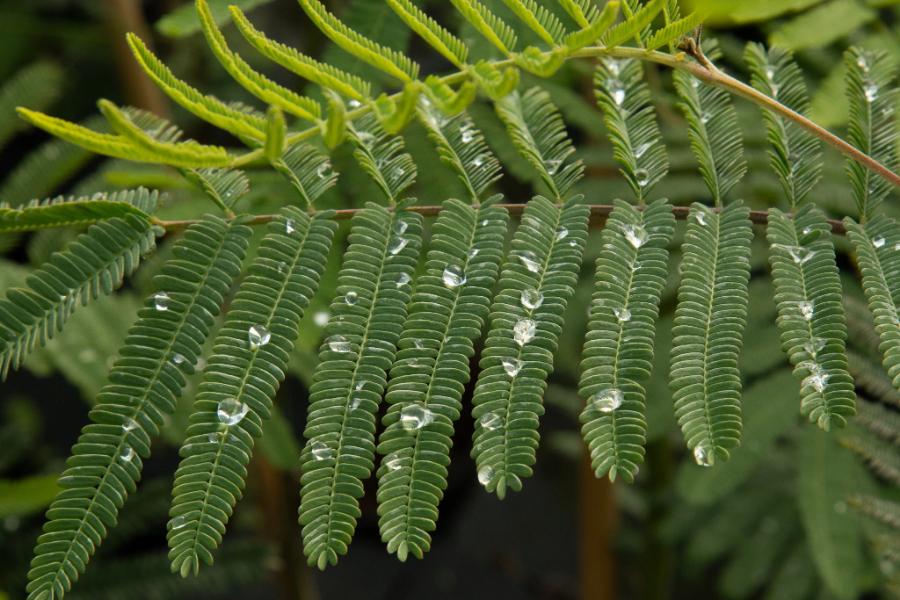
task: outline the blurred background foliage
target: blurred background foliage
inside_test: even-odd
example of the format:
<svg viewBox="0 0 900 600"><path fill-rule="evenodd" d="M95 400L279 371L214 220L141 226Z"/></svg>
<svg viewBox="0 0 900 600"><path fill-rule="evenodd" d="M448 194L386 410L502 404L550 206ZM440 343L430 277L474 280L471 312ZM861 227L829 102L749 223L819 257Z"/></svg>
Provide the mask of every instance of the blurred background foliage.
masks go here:
<svg viewBox="0 0 900 600"><path fill-rule="evenodd" d="M340 567L315 575L305 568L296 520L299 451L308 390L338 266L339 244L304 326L287 381L253 463L247 493L215 566L188 580L170 576L165 551L165 524L171 477L193 395L188 390L146 467L140 491L128 506L72 598L414 598L679 598L776 599L897 597L900 586L900 399L879 365L877 343L845 240L837 240L850 329L851 365L860 396L860 415L847 430L828 435L800 422L797 384L780 349L761 230L756 231L749 325L743 351L745 442L729 463L705 470L684 457L665 377L679 256L673 255L656 348L657 366L648 391L649 443L647 461L633 486L594 480L578 434L576 385L597 244L588 244L580 285L571 304L549 390L537 474L524 491L502 502L480 490L467 449L473 423L464 412L434 549L424 560L402 565L387 555L378 539L374 498L366 496L357 541ZM124 31L136 31L153 43L167 64L199 88L223 98L252 101L221 69L203 41L192 3L175 0L1 0L0 19L0 200L15 206L33 198L144 186L166 191L162 219L198 214L205 201L172 170L99 158L22 126L13 109L19 104L99 127L94 102L101 96L173 117L194 139L227 144L220 134L169 104L139 73L124 47ZM0 389L0 598L22 598L28 560L57 477L152 276L171 247L167 241L123 291L79 311L66 329ZM849 44L888 51L900 65L900 4L895 0L694 0L715 9L706 31L720 40L726 70L748 79L741 57L746 41L767 41L795 50L813 91L812 116L819 123L841 132L847 118L841 55ZM543 85L560 107L589 172L580 189L592 204L626 195L591 87L592 64L574 61ZM385 77L328 44L291 0L209 0L224 24L229 3L241 5L270 36L383 85ZM674 99L670 73L646 66L673 169L659 190L679 205L705 196ZM336 0L328 3L350 26L390 47L410 53L430 72L444 68L380 0ZM756 209L779 205L781 191L766 162L764 128L756 107L737 102L751 171L738 192ZM7 289L75 236L75 231L44 231L30 236L0 236L0 289ZM470 111L507 170L498 187L512 203L531 197L534 173L510 146L500 121L487 104L475 104ZM452 173L443 168L419 125L403 133L421 174L415 192L423 204L435 204L462 191ZM342 178L323 206L354 207L377 196L344 147L333 158ZM828 151L824 176L812 199L837 217L853 213L842 159ZM271 213L291 192L272 172L250 172L252 188L242 208ZM486 44L440 0L429 0L426 9L457 28L477 57ZM289 87L299 84L261 59L253 66ZM897 217L896 192L884 206ZM501 1L488 2L499 14L507 14Z"/></svg>

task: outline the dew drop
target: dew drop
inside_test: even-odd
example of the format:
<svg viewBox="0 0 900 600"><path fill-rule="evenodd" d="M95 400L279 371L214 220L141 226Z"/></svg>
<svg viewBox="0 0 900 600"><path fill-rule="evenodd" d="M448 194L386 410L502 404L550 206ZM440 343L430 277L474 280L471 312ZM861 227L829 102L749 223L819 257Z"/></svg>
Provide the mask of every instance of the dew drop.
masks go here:
<svg viewBox="0 0 900 600"><path fill-rule="evenodd" d="M475 134L471 124L465 122L460 128L461 141L465 144L471 143L475 139Z"/></svg>
<svg viewBox="0 0 900 600"><path fill-rule="evenodd" d="M408 238L396 237L391 243L388 249L390 255L396 255L405 249L409 242Z"/></svg>
<svg viewBox="0 0 900 600"><path fill-rule="evenodd" d="M187 362L187 360L182 354L177 353L172 356L171 360L172 364L179 367Z"/></svg>
<svg viewBox="0 0 900 600"><path fill-rule="evenodd" d="M395 471L399 470L402 466L402 461L400 457L395 455L385 460L384 465L391 471Z"/></svg>
<svg viewBox="0 0 900 600"><path fill-rule="evenodd" d="M620 62L616 59L612 58L608 58L604 60L604 65L612 76L618 76L621 71L621 66Z"/></svg>
<svg viewBox="0 0 900 600"><path fill-rule="evenodd" d="M344 295L344 303L351 306L357 304L358 300L358 292L351 290Z"/></svg>
<svg viewBox="0 0 900 600"><path fill-rule="evenodd" d="M154 297L154 305L156 310L161 311L167 311L169 307L170 299L169 295L165 292L157 292Z"/></svg>
<svg viewBox="0 0 900 600"><path fill-rule="evenodd" d="M249 346L252 351L256 351L261 347L267 345L271 339L271 334L263 325L254 325L249 328L248 335Z"/></svg>
<svg viewBox="0 0 900 600"><path fill-rule="evenodd" d="M331 163L328 160L320 164L316 171L317 176L321 179L324 179L330 176Z"/></svg>
<svg viewBox="0 0 900 600"><path fill-rule="evenodd" d="M802 233L803 236L806 236L812 233L813 229L811 226L807 226L803 228Z"/></svg>
<svg viewBox="0 0 900 600"><path fill-rule="evenodd" d="M607 83L608 90L614 102L618 106L622 106L626 97L626 92L623 83L617 79L610 79Z"/></svg>
<svg viewBox="0 0 900 600"><path fill-rule="evenodd" d="M491 466L484 466L478 470L477 476L479 483L483 486L487 486L492 480L494 476L494 472Z"/></svg>
<svg viewBox="0 0 900 600"><path fill-rule="evenodd" d="M311 444L311 453L314 459L318 461L327 460L333 458L334 454L333 450L326 444L320 441L316 441Z"/></svg>
<svg viewBox="0 0 900 600"><path fill-rule="evenodd" d="M623 227L623 232L626 239L635 249L639 248L648 240L648 235L646 229L642 226L638 224L628 224Z"/></svg>
<svg viewBox="0 0 900 600"><path fill-rule="evenodd" d="M530 319L519 319L516 323L513 329L514 336L514 340L519 346L523 346L533 340L536 333L536 324L534 320Z"/></svg>
<svg viewBox="0 0 900 600"><path fill-rule="evenodd" d="M393 176L396 180L400 178L406 173L405 169L399 167L394 170Z"/></svg>
<svg viewBox="0 0 900 600"><path fill-rule="evenodd" d="M351 349L351 344L343 335L333 335L328 340L329 349L333 352L340 353L348 353Z"/></svg>
<svg viewBox="0 0 900 600"><path fill-rule="evenodd" d="M536 256L533 252L529 251L524 251L519 254L518 257L521 262L526 268L529 271L533 273L537 273L541 270Z"/></svg>
<svg viewBox="0 0 900 600"><path fill-rule="evenodd" d="M480 155L474 158L470 163L472 167L478 168L482 167L484 165L485 161L484 156Z"/></svg>
<svg viewBox="0 0 900 600"><path fill-rule="evenodd" d="M865 56L861 55L857 59L857 64L860 69L864 72L869 72L869 65L867 61Z"/></svg>
<svg viewBox="0 0 900 600"><path fill-rule="evenodd" d="M535 310L541 306L544 300L544 296L540 291L533 289L526 289L521 291L521 302L524 308L531 310Z"/></svg>
<svg viewBox="0 0 900 600"><path fill-rule="evenodd" d="M249 406L241 402L234 398L228 398L218 402L217 413L218 420L228 426L232 426L237 424L246 416L249 411Z"/></svg>
<svg viewBox="0 0 900 600"><path fill-rule="evenodd" d="M640 159L651 147L653 143L647 142L640 145L634 149L634 154L635 158Z"/></svg>
<svg viewBox="0 0 900 600"><path fill-rule="evenodd" d="M328 323L330 319L330 313L324 310L320 310L315 312L313 316L313 320L316 326L320 327L325 327Z"/></svg>
<svg viewBox="0 0 900 600"><path fill-rule="evenodd" d="M139 427L138 423L132 418L126 418L122 425L122 429L124 433L128 433L135 430Z"/></svg>
<svg viewBox="0 0 900 600"><path fill-rule="evenodd" d="M864 86L864 93L867 103L873 103L878 97L879 91L879 87L873 83L871 83Z"/></svg>
<svg viewBox="0 0 900 600"><path fill-rule="evenodd" d="M804 344L804 349L807 354L811 357L815 358L826 346L826 339L819 337L814 337L810 340Z"/></svg>
<svg viewBox="0 0 900 600"><path fill-rule="evenodd" d="M413 344L416 350L423 350L425 347L424 342L420 339L417 338L413 340Z"/></svg>
<svg viewBox="0 0 900 600"><path fill-rule="evenodd" d="M813 317L814 313L814 303L811 301L800 301L797 305L799 311L802 318L807 321L811 321Z"/></svg>
<svg viewBox="0 0 900 600"><path fill-rule="evenodd" d="M501 426L502 418L497 413L489 412L481 416L479 423L483 429L490 431L496 430Z"/></svg>
<svg viewBox="0 0 900 600"><path fill-rule="evenodd" d="M707 226L706 214L699 210L694 213L694 218L697 223L701 226Z"/></svg>
<svg viewBox="0 0 900 600"><path fill-rule="evenodd" d="M801 246L786 246L785 249L791 257L794 263L799 265L803 265L813 258L815 251L809 249Z"/></svg>
<svg viewBox="0 0 900 600"><path fill-rule="evenodd" d="M646 187L649 183L650 179L650 173L645 169L637 169L634 174L637 185L642 188Z"/></svg>
<svg viewBox="0 0 900 600"><path fill-rule="evenodd" d="M398 278L396 283L396 287L399 288L403 287L409 284L411 280L411 276L406 272L400 274Z"/></svg>
<svg viewBox="0 0 900 600"><path fill-rule="evenodd" d="M293 219L287 219L285 223L285 232L287 235L291 235L295 232L295 228Z"/></svg>
<svg viewBox="0 0 900 600"><path fill-rule="evenodd" d="M556 239L558 241L560 241L566 238L569 234L569 230L565 227L561 227L557 230Z"/></svg>
<svg viewBox="0 0 900 600"><path fill-rule="evenodd" d="M209 443L216 444L218 445L224 438L223 434L220 432L213 432L208 434L207 439Z"/></svg>
<svg viewBox="0 0 900 600"><path fill-rule="evenodd" d="M886 243L886 239L880 236L872 240L872 245L877 249L884 247Z"/></svg>
<svg viewBox="0 0 900 600"><path fill-rule="evenodd" d="M130 463L134 458L136 454L135 450L131 446L125 445L122 449L119 455L119 460L126 463Z"/></svg>
<svg viewBox="0 0 900 600"><path fill-rule="evenodd" d="M477 248L471 248L468 253L467 255L470 260L473 259L479 254L480 250Z"/></svg>
<svg viewBox="0 0 900 600"><path fill-rule="evenodd" d="M599 391L591 397L591 405L597 410L603 413L611 413L620 407L624 400L624 396L621 390L614 388Z"/></svg>
<svg viewBox="0 0 900 600"><path fill-rule="evenodd" d="M626 308L614 307L613 312L619 322L622 323L630 321L632 317L630 310Z"/></svg>
<svg viewBox="0 0 900 600"><path fill-rule="evenodd" d="M351 411L356 411L360 407L362 400L362 398L358 396L351 398L350 411L353 412Z"/></svg>
<svg viewBox="0 0 900 600"><path fill-rule="evenodd" d="M705 112L701 115L700 119L701 123L706 124L710 121L712 117L710 113L709 112Z"/></svg>
<svg viewBox="0 0 900 600"><path fill-rule="evenodd" d="M400 422L403 429L409 432L420 430L433 422L434 416L432 412L426 407L420 404L413 404L405 405L401 411L400 418Z"/></svg>
<svg viewBox="0 0 900 600"><path fill-rule="evenodd" d="M514 378L520 371L522 367L522 363L520 360L513 358L502 358L502 365L506 373L509 377Z"/></svg>
<svg viewBox="0 0 900 600"><path fill-rule="evenodd" d="M466 277L461 268L455 265L449 265L443 270L442 280L444 285L448 288L456 288L466 283Z"/></svg>
<svg viewBox="0 0 900 600"><path fill-rule="evenodd" d="M811 370L810 375L804 379L803 384L811 386L817 392L823 392L831 375L826 372L818 365L814 363L816 368Z"/></svg>
<svg viewBox="0 0 900 600"><path fill-rule="evenodd" d="M562 164L562 160L558 159L553 159L545 161L545 165L547 170L547 173L551 176L555 175L559 169Z"/></svg>
<svg viewBox="0 0 900 600"><path fill-rule="evenodd" d="M184 528L188 524L188 520L186 515L180 515L171 520L171 530L178 530Z"/></svg>
<svg viewBox="0 0 900 600"><path fill-rule="evenodd" d="M697 465L704 467L710 467L714 465L715 459L715 455L712 450L703 445L699 445L694 448L693 453L694 459Z"/></svg>
<svg viewBox="0 0 900 600"><path fill-rule="evenodd" d="M408 230L409 224L407 221L400 220L395 223L394 227L394 231L398 236L402 236Z"/></svg>

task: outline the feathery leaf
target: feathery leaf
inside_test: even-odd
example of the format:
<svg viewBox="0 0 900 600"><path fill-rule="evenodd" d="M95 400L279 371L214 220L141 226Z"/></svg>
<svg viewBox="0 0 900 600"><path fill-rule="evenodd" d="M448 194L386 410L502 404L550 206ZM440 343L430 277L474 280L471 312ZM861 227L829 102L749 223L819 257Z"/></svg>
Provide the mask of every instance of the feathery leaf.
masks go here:
<svg viewBox="0 0 900 600"><path fill-rule="evenodd" d="M355 146L354 155L362 168L373 180L391 204L396 204L400 199L400 195L414 183L417 173L416 165L412 158L404 149L404 143L401 137L386 134L373 115L369 114L355 122L349 130L350 136Z"/></svg>
<svg viewBox="0 0 900 600"><path fill-rule="evenodd" d="M90 196L74 197L58 197L41 201L34 200L18 208L11 208L0 202L0 233L19 231L30 231L47 228L90 225L96 222L115 217L124 217L127 213L146 219L155 209L158 195L143 189L106 194L102 193Z"/></svg>
<svg viewBox="0 0 900 600"><path fill-rule="evenodd" d="M604 7L603 11L597 14L595 18L581 30L570 34L566 36L565 43L566 48L571 52L576 51L590 44L594 43L605 35L617 18L620 4L619 0L610 0Z"/></svg>
<svg viewBox="0 0 900 600"><path fill-rule="evenodd" d="M547 44L552 47L561 42L565 29L561 21L556 17L554 13L539 4L534 0L503 0L503 2L512 12Z"/></svg>
<svg viewBox="0 0 900 600"><path fill-rule="evenodd" d="M409 0L387 0L388 4L403 21L424 40L448 60L460 69L464 68L468 54L468 46L460 39L452 34L430 17L423 11Z"/></svg>
<svg viewBox="0 0 900 600"><path fill-rule="evenodd" d="M637 36L643 40L645 30L649 32L648 27L653 21L663 10L666 0L650 0L632 15L626 15L626 19L611 29L603 36L602 41L603 45L610 47L618 46L628 40Z"/></svg>
<svg viewBox="0 0 900 600"><path fill-rule="evenodd" d="M332 164L328 157L313 146L306 144L300 144L290 148L273 166L288 180L300 196L305 207L313 207L320 196L336 184L338 177L338 173L332 169Z"/></svg>
<svg viewBox="0 0 900 600"><path fill-rule="evenodd" d="M511 27L478 0L450 0L453 5L468 22L484 37L505 55L509 55L515 50L517 42L517 36Z"/></svg>

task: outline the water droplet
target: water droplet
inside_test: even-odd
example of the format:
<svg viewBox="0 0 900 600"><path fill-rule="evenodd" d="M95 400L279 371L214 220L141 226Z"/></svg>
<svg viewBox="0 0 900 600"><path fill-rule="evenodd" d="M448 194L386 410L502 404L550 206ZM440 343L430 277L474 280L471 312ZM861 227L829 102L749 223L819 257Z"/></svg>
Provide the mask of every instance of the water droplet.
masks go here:
<svg viewBox="0 0 900 600"><path fill-rule="evenodd" d="M394 179L398 179L402 177L406 172L402 167L397 167L394 171L393 175Z"/></svg>
<svg viewBox="0 0 900 600"><path fill-rule="evenodd" d="M329 349L333 352L340 353L348 353L351 349L351 344L343 335L333 335L328 340Z"/></svg>
<svg viewBox="0 0 900 600"><path fill-rule="evenodd" d="M271 339L271 334L263 325L254 325L249 328L248 335L249 346L252 351L255 351L269 343Z"/></svg>
<svg viewBox="0 0 900 600"><path fill-rule="evenodd" d="M224 438L223 432L212 432L208 434L207 439L209 443L216 444L218 445Z"/></svg>
<svg viewBox="0 0 900 600"><path fill-rule="evenodd" d="M880 236L872 240L872 245L877 249L884 247L886 243L886 239Z"/></svg>
<svg viewBox="0 0 900 600"><path fill-rule="evenodd" d="M545 165L547 170L547 173L551 176L555 175L559 169L562 164L562 160L558 159L554 159L545 161Z"/></svg>
<svg viewBox="0 0 900 600"><path fill-rule="evenodd" d="M408 238L396 237L391 243L388 249L391 256L396 255L405 249L409 242Z"/></svg>
<svg viewBox="0 0 900 600"><path fill-rule="evenodd" d="M444 285L449 288L456 288L466 283L466 277L461 268L455 265L449 265L443 270L442 280Z"/></svg>
<svg viewBox="0 0 900 600"><path fill-rule="evenodd" d="M493 412L488 412L481 416L479 423L483 429L490 431L496 430L501 426L502 420L501 416Z"/></svg>
<svg viewBox="0 0 900 600"><path fill-rule="evenodd" d="M795 264L802 265L806 263L814 257L815 251L799 246L785 246L784 248L791 257Z"/></svg>
<svg viewBox="0 0 900 600"><path fill-rule="evenodd" d="M635 158L639 159L652 147L652 143L647 142L640 145L634 149L634 154Z"/></svg>
<svg viewBox="0 0 900 600"><path fill-rule="evenodd" d="M637 185L642 188L646 187L649 183L650 179L650 173L645 169L637 169L634 174Z"/></svg>
<svg viewBox="0 0 900 600"><path fill-rule="evenodd" d="M362 398L358 396L351 398L350 410L352 411L350 412L355 411L360 407L362 400Z"/></svg>
<svg viewBox="0 0 900 600"><path fill-rule="evenodd" d="M811 226L807 226L802 229L802 235L805 236L810 235L808 234L812 233L813 229Z"/></svg>
<svg viewBox="0 0 900 600"><path fill-rule="evenodd" d="M707 226L706 214L702 211L699 210L694 213L694 218L697 223L701 226Z"/></svg>
<svg viewBox="0 0 900 600"><path fill-rule="evenodd" d="M320 461L331 459L334 455L334 451L326 444L320 441L316 441L311 444L311 454L315 460Z"/></svg>
<svg viewBox="0 0 900 600"><path fill-rule="evenodd" d="M181 354L175 353L171 359L171 363L176 366L180 366L186 363L187 359Z"/></svg>
<svg viewBox="0 0 900 600"><path fill-rule="evenodd" d="M623 227L623 233L628 242L636 249L640 248L648 239L648 235L646 229L642 226L638 224L628 224Z"/></svg>
<svg viewBox="0 0 900 600"><path fill-rule="evenodd" d="M330 313L324 310L320 310L315 312L313 316L313 320L316 326L320 327L324 327L328 324L330 317Z"/></svg>
<svg viewBox="0 0 900 600"><path fill-rule="evenodd" d="M808 341L804 345L804 349L809 356L814 358L825 348L826 344L826 339L819 337L813 337Z"/></svg>
<svg viewBox="0 0 900 600"><path fill-rule="evenodd" d="M536 322L530 319L519 319L516 323L513 329L514 336L514 340L518 345L523 346L533 340L536 333Z"/></svg>
<svg viewBox="0 0 900 600"><path fill-rule="evenodd" d="M630 321L632 317L632 315L629 309L622 307L613 307L613 312L619 322L622 323Z"/></svg>
<svg viewBox="0 0 900 600"><path fill-rule="evenodd" d="M484 466L478 470L477 476L478 480L481 485L486 486L492 481L494 474L492 467L488 466Z"/></svg>
<svg viewBox="0 0 900 600"><path fill-rule="evenodd" d="M287 219L285 223L285 232L287 235L291 235L295 232L295 228L293 219Z"/></svg>
<svg viewBox="0 0 900 600"><path fill-rule="evenodd" d="M704 467L710 467L714 465L715 459L715 452L703 445L699 445L694 448L693 453L694 459L697 465Z"/></svg>
<svg viewBox="0 0 900 600"><path fill-rule="evenodd" d="M811 301L801 301L797 303L797 306L802 318L807 321L811 321L814 314L814 303Z"/></svg>
<svg viewBox="0 0 900 600"><path fill-rule="evenodd" d="M481 225L482 227L486 227L489 223L489 220L487 219L485 219L481 221Z"/></svg>
<svg viewBox="0 0 900 600"><path fill-rule="evenodd" d="M278 273L282 274L286 272L287 267L287 263L283 261L279 262L278 267L277 266Z"/></svg>
<svg viewBox="0 0 900 600"><path fill-rule="evenodd" d="M398 236L402 236L408 229L409 225L408 221L400 220L395 223L394 227L394 231Z"/></svg>
<svg viewBox="0 0 900 600"><path fill-rule="evenodd" d="M478 168L482 167L485 163L485 159L482 155L478 155L480 156L476 156L471 162L471 165L476 168Z"/></svg>
<svg viewBox="0 0 900 600"><path fill-rule="evenodd" d="M475 136L472 125L469 123L465 123L460 126L460 131L461 139L462 143L466 144L470 143L474 140Z"/></svg>
<svg viewBox="0 0 900 600"><path fill-rule="evenodd" d="M700 118L701 123L706 124L711 120L712 116L709 112L703 112Z"/></svg>
<svg viewBox="0 0 900 600"><path fill-rule="evenodd" d="M331 168L331 164L328 160L320 164L316 171L317 176L321 179L325 179L331 175L329 172Z"/></svg>
<svg viewBox="0 0 900 600"><path fill-rule="evenodd" d="M385 466L391 471L395 471L399 470L402 466L402 461L400 457L396 455L394 455L384 461Z"/></svg>
<svg viewBox="0 0 900 600"><path fill-rule="evenodd" d="M409 432L420 430L433 422L434 416L432 412L426 407L420 404L409 404L403 407L400 414L400 422L403 429Z"/></svg>
<svg viewBox="0 0 900 600"><path fill-rule="evenodd" d="M122 424L122 428L123 432L128 433L135 430L139 427L138 423L132 418L126 418Z"/></svg>
<svg viewBox="0 0 900 600"><path fill-rule="evenodd" d="M540 270L540 266L536 256L533 252L529 251L524 251L519 253L518 257L521 263L525 266L527 270L533 273L538 273Z"/></svg>
<svg viewBox="0 0 900 600"><path fill-rule="evenodd" d="M237 425L249 412L249 406L241 402L234 398L228 398L218 402L217 415L219 421L229 426Z"/></svg>
<svg viewBox="0 0 900 600"><path fill-rule="evenodd" d="M864 86L864 93L867 103L873 103L878 97L879 91L879 87L873 83L870 83Z"/></svg>
<svg viewBox="0 0 900 600"><path fill-rule="evenodd" d="M565 227L561 227L557 230L556 239L558 241L560 241L566 238L569 234L569 230Z"/></svg>
<svg viewBox="0 0 900 600"><path fill-rule="evenodd" d="M396 288L400 288L410 283L412 277L406 272L400 274L396 283Z"/></svg>
<svg viewBox="0 0 900 600"><path fill-rule="evenodd" d="M477 248L471 248L468 253L467 255L470 260L473 259L479 254L480 250Z"/></svg>
<svg viewBox="0 0 900 600"><path fill-rule="evenodd" d="M764 69L765 74L767 79L771 81L775 79L774 78L775 72L773 67L769 65L767 65Z"/></svg>
<svg viewBox="0 0 900 600"><path fill-rule="evenodd" d="M169 307L170 299L169 295L165 292L157 292L154 297L154 305L157 311L167 311Z"/></svg>
<svg viewBox="0 0 900 600"><path fill-rule="evenodd" d="M616 76L620 75L621 69L621 63L616 59L612 58L608 58L603 61L604 65L611 75Z"/></svg>
<svg viewBox="0 0 900 600"><path fill-rule="evenodd" d="M419 350L423 350L425 347L424 342L420 339L417 338L413 340L413 344L416 349Z"/></svg>
<svg viewBox="0 0 900 600"><path fill-rule="evenodd" d="M865 56L861 55L857 59L857 64L860 69L864 72L869 72L869 65Z"/></svg>
<svg viewBox="0 0 900 600"><path fill-rule="evenodd" d="M617 79L609 79L607 83L608 90L612 99L617 106L622 106L626 97L626 92L623 83Z"/></svg>
<svg viewBox="0 0 900 600"><path fill-rule="evenodd" d="M136 454L135 450L131 446L125 445L122 449L119 455L119 460L126 463L130 463L134 458Z"/></svg>
<svg viewBox="0 0 900 600"><path fill-rule="evenodd" d="M823 392L830 377L831 376L820 367L804 379L803 384L808 385L818 392Z"/></svg>
<svg viewBox="0 0 900 600"><path fill-rule="evenodd" d="M514 378L518 374L522 367L522 363L520 360L513 358L502 358L502 365L506 373L509 377Z"/></svg>
<svg viewBox="0 0 900 600"><path fill-rule="evenodd" d="M344 303L351 306L357 304L358 300L358 293L352 290L347 292L344 296Z"/></svg>
<svg viewBox="0 0 900 600"><path fill-rule="evenodd" d="M690 80L690 84L693 89L699 89L700 85L700 81L696 78L692 77Z"/></svg>
<svg viewBox="0 0 900 600"><path fill-rule="evenodd" d="M171 529L174 530L182 529L184 527L188 524L188 519L186 515L180 515L171 520Z"/></svg>
<svg viewBox="0 0 900 600"><path fill-rule="evenodd" d="M593 408L603 413L611 413L620 407L624 400L624 396L621 390L615 388L611 388L598 391L592 395L590 402Z"/></svg>
<svg viewBox="0 0 900 600"><path fill-rule="evenodd" d="M540 291L533 289L524 289L521 293L521 302L524 308L531 310L535 310L541 306L545 297Z"/></svg>

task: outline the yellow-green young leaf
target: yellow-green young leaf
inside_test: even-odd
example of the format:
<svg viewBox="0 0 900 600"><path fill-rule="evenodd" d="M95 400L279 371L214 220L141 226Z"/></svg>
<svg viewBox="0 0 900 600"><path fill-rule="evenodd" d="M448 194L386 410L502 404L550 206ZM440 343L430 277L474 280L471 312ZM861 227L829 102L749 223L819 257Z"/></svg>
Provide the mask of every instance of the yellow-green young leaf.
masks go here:
<svg viewBox="0 0 900 600"><path fill-rule="evenodd" d="M641 34L652 22L658 14L662 11L665 4L665 0L651 0L632 16L619 24L607 32L602 41L605 46L613 47L617 46L634 37Z"/></svg>
<svg viewBox="0 0 900 600"><path fill-rule="evenodd" d="M140 154L131 159L152 162L157 162L185 168L212 167L226 166L231 163L232 157L224 148L216 146L206 146L193 141L176 143L157 140L140 128L123 112L109 101L102 100L98 103L101 111L110 123L112 128L140 149Z"/></svg>
<svg viewBox="0 0 900 600"><path fill-rule="evenodd" d="M696 10L708 11L711 22L720 23L724 22L745 23L767 21L787 13L801 11L822 2L824 0L694 0L693 5Z"/></svg>
<svg viewBox="0 0 900 600"><path fill-rule="evenodd" d="M54 473L49 475L39 475L16 480L0 479L0 518L25 516L44 509L53 499L59 490L57 480L59 475Z"/></svg>
<svg viewBox="0 0 900 600"><path fill-rule="evenodd" d="M562 66L565 62L568 53L567 48L558 48L546 53L534 46L529 46L522 52L514 55L514 60L517 65L526 70L540 77L547 78L555 74Z"/></svg>
<svg viewBox="0 0 900 600"><path fill-rule="evenodd" d="M21 107L16 110L22 118L34 126L66 141L96 153L117 158L128 159L133 159L137 151L136 147L128 140L121 136L102 133L97 132L77 124Z"/></svg>
<svg viewBox="0 0 900 600"><path fill-rule="evenodd" d="M571 51L575 51L595 42L608 32L610 27L617 18L620 5L619 0L611 0L604 7L603 11L582 30L571 34L566 37L565 42L566 47Z"/></svg>
<svg viewBox="0 0 900 600"><path fill-rule="evenodd" d="M437 22L416 6L409 0L386 0L388 4L403 21L433 48L441 54L457 67L461 69L465 66L465 62L468 55L468 48L465 43L441 26Z"/></svg>
<svg viewBox="0 0 900 600"><path fill-rule="evenodd" d="M696 11L685 17L670 23L664 27L657 30L648 38L645 44L645 48L649 50L654 50L663 46L673 44L682 38L683 36L697 28L704 20L705 14L699 11Z"/></svg>
<svg viewBox="0 0 900 600"><path fill-rule="evenodd" d="M854 0L831 0L831 1L808 12L800 15L777 28L769 37L770 44L791 50L822 47L857 30L863 25L877 17L877 12Z"/></svg>
<svg viewBox="0 0 900 600"><path fill-rule="evenodd" d="M327 148L334 149L342 143L346 135L347 123L346 106L340 98L335 96L329 96L328 101L328 113L326 121L321 125L323 141Z"/></svg>
<svg viewBox="0 0 900 600"><path fill-rule="evenodd" d="M309 17L323 33L337 45L349 53L392 76L405 82L416 80L419 70L419 65L400 52L385 47L369 39L348 27L327 10L319 0L299 0L302 7Z"/></svg>
<svg viewBox="0 0 900 600"><path fill-rule="evenodd" d="M600 12L593 0L558 0L560 4L563 8L581 28L587 28Z"/></svg>
<svg viewBox="0 0 900 600"><path fill-rule="evenodd" d="M465 81L458 90L454 90L438 76L432 74L424 81L424 91L428 99L445 115L454 116L465 110L475 100L477 93L477 87L470 81Z"/></svg>
<svg viewBox="0 0 900 600"><path fill-rule="evenodd" d="M184 3L166 14L155 23L156 30L168 37L181 38L191 35L201 30L201 24L195 7L188 3ZM211 11L216 24L220 27L225 26L230 20L229 8L235 6L248 11L272 1L273 0L210 0Z"/></svg>
<svg viewBox="0 0 900 600"><path fill-rule="evenodd" d="M511 27L477 0L451 0L451 2L467 21L484 37L504 54L509 55L513 52L516 46L517 38Z"/></svg>
<svg viewBox="0 0 900 600"><path fill-rule="evenodd" d="M533 0L503 0L504 4L521 20L545 42L552 47L561 41L565 30L563 25L553 13Z"/></svg>
<svg viewBox="0 0 900 600"><path fill-rule="evenodd" d="M186 83L176 78L169 68L158 59L136 35L128 33L127 40L139 64L162 90L177 103L196 116L234 135L249 145L260 145L264 142L266 125L265 120L231 107L211 96L205 95Z"/></svg>
<svg viewBox="0 0 900 600"><path fill-rule="evenodd" d="M481 61L472 68L471 72L475 80L484 92L493 100L497 101L505 97L515 90L519 82L519 70L512 67L508 67L502 70L490 63L485 61Z"/></svg>
<svg viewBox="0 0 900 600"><path fill-rule="evenodd" d="M397 134L408 124L415 114L415 109L421 90L419 82L409 82L404 88L398 100L393 100L384 93L371 105L382 127L389 134Z"/></svg>
<svg viewBox="0 0 900 600"><path fill-rule="evenodd" d="M314 147L308 144L299 144L288 149L281 158L273 163L273 167L288 180L301 197L305 207L311 207L319 197L336 183L338 175L333 169L330 161L327 156Z"/></svg>
<svg viewBox="0 0 900 600"><path fill-rule="evenodd" d="M299 95L277 84L253 69L238 55L229 48L222 33L218 28L206 0L197 0L196 5L197 11L200 16L204 34L212 51L225 69L238 83L252 94L268 104L276 106L304 120L314 121L321 116L321 108L317 101Z"/></svg>
<svg viewBox="0 0 900 600"><path fill-rule="evenodd" d="M317 61L282 43L269 39L252 25L244 14L239 8L232 6L231 11L235 25L250 45L267 58L300 76L316 84L358 101L363 101L370 96L370 88L368 82L334 67Z"/></svg>
<svg viewBox="0 0 900 600"><path fill-rule="evenodd" d="M267 159L271 162L275 161L280 158L284 150L285 145L286 127L287 127L283 113L277 106L270 106L267 115L267 131L264 151Z"/></svg>

